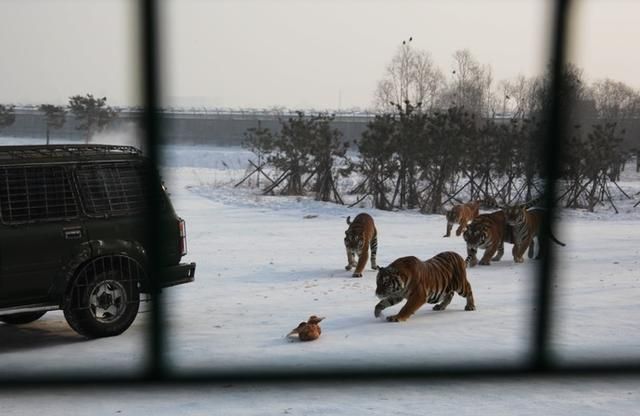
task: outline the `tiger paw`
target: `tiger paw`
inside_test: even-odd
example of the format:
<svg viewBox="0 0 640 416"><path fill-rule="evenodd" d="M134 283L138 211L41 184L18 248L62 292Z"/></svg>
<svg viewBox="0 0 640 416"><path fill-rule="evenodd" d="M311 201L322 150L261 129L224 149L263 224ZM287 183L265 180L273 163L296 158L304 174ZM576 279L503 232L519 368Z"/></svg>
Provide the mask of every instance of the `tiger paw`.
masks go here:
<svg viewBox="0 0 640 416"><path fill-rule="evenodd" d="M352 274L352 277L357 278L361 278L363 276L362 273L361 273L356 272Z"/></svg>
<svg viewBox="0 0 640 416"><path fill-rule="evenodd" d="M379 318L380 317L382 313L382 309L376 307L374 310L374 314L375 318Z"/></svg>
<svg viewBox="0 0 640 416"><path fill-rule="evenodd" d="M379 268L380 267L376 265L372 265L371 268L373 270L378 270Z"/></svg>
<svg viewBox="0 0 640 416"><path fill-rule="evenodd" d="M474 305L466 305L465 307L465 311L474 311L476 309Z"/></svg>
<svg viewBox="0 0 640 416"><path fill-rule="evenodd" d="M385 319L389 322L399 322L399 320L397 316L398 315L392 315L394 316L389 316Z"/></svg>
<svg viewBox="0 0 640 416"><path fill-rule="evenodd" d="M486 260L482 260L478 263L481 265L486 265L486 266L490 265L490 261Z"/></svg>
<svg viewBox="0 0 640 416"><path fill-rule="evenodd" d="M524 262L524 258L514 258L514 262L518 263L522 263Z"/></svg>
<svg viewBox="0 0 640 416"><path fill-rule="evenodd" d="M441 304L436 304L433 308L434 311L441 311L445 309L446 308L440 305Z"/></svg>
<svg viewBox="0 0 640 416"><path fill-rule="evenodd" d="M345 265L345 270L348 271L349 271L353 268L352 267L351 265L347 265L346 267Z"/></svg>

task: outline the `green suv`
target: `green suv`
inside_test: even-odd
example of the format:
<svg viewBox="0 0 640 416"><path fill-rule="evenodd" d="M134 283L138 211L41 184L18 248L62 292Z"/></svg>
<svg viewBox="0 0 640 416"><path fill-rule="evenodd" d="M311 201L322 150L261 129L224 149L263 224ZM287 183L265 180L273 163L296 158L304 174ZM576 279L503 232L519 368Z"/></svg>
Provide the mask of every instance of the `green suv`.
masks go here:
<svg viewBox="0 0 640 416"><path fill-rule="evenodd" d="M81 335L91 338L119 335L129 327L137 315L141 293L150 293L152 278L161 288L194 281L195 263L179 263L186 252L186 234L184 221L176 215L164 189L157 193L150 193L144 182L151 166L138 149L128 146L93 145L55 145L51 146L0 146L0 322L15 325L33 322L50 310L62 309L69 325ZM157 277L149 274L145 215L150 195L160 195L160 200L153 202L159 211L161 238L158 247L161 271Z"/></svg>

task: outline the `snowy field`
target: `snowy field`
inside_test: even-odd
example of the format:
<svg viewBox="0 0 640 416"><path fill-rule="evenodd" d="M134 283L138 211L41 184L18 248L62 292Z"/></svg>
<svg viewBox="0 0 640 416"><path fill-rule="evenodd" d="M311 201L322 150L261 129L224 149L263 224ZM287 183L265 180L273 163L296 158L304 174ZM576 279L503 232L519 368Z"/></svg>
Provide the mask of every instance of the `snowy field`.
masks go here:
<svg viewBox="0 0 640 416"><path fill-rule="evenodd" d="M374 217L379 233L378 263L385 266L399 256L414 255L424 259L449 249L465 255L465 244L461 237L444 238L445 216L403 212L383 212L365 208L352 208L300 198L262 196L253 188L232 186L244 174L251 154L241 149L174 146L166 148L163 172L175 209L187 222L189 254L184 260L197 262L196 281L166 290L168 359L176 372L237 371L277 368L295 372L333 367L346 372L355 368L376 368L392 366L484 364L517 365L528 357L533 310L536 261L514 264L507 244L502 262L468 270L478 310L464 312L464 299L456 296L447 311L435 312L425 305L406 323L389 323L373 317L375 272L367 269L362 279L354 279L343 269L346 262L343 243L346 217L365 211ZM46 411L51 415L85 414L90 407L92 415L152 413L156 415L299 414L345 415L358 414L503 414L635 415L640 401L640 379L630 379L444 383L395 382L359 385L202 386L196 388L122 390L80 395L67 390L39 393L0 392L0 415L20 415ZM559 266L555 272L553 346L555 357L562 362L640 359L639 295L640 291L640 207L633 209L633 201L620 200L617 215L604 206L595 213L563 211L555 235L568 246L558 248ZM140 315L129 330L117 338L84 341L68 327L61 312L51 312L37 322L21 327L0 326L0 366L3 376L53 374L70 371L112 374L134 374L144 366L148 305L143 305ZM324 316L322 338L312 343L289 343L283 336L311 314ZM627 168L620 184L631 196L640 190L640 175ZM24 139L0 139L0 143L25 143ZM392 315L402 306L398 305L383 312Z"/></svg>

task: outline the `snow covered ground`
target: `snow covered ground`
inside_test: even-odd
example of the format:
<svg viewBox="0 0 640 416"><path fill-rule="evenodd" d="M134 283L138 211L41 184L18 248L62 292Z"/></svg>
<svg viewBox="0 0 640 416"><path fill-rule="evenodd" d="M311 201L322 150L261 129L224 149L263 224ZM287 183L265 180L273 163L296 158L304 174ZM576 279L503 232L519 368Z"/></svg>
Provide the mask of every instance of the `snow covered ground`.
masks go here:
<svg viewBox="0 0 640 416"><path fill-rule="evenodd" d="M399 365L483 364L491 362L510 367L528 358L536 263L513 264L509 244L502 262L468 270L478 310L466 313L463 299L456 296L446 312L435 312L425 305L407 323L391 324L373 317L375 272L368 269L362 279L353 279L344 269L346 258L342 241L346 217L365 211L373 215L379 232L379 264L386 265L399 256L414 255L425 259L447 249L465 253L462 237L444 238L444 216L350 208L308 199L261 196L253 188L232 186L244 173L251 154L241 149L174 146L167 148L163 172L176 210L187 222L189 253L184 260L197 262L195 282L166 290L168 355L172 368L177 371L238 371L277 367L297 371L335 367L344 370ZM51 415L75 415L90 407L95 415L152 413L157 415L226 414L409 414L426 413L485 414L634 414L640 402L640 379L577 380L447 383L395 382L359 385L275 385L208 386L171 389L114 390L82 396L70 390L39 393L0 392L0 415L31 414L45 410ZM640 328L637 323L640 287L640 207L632 209L633 201L620 201L621 214L614 214L604 206L596 213L564 211L555 235L568 246L558 248L560 263L555 273L553 344L555 357L564 362L640 358ZM51 312L37 322L21 327L0 326L0 365L2 376L47 374L74 371L133 374L144 366L148 305L143 305L142 312L129 330L119 337L86 342L67 327L61 312ZM322 337L313 343L290 343L283 336L311 314L324 316ZM628 168L620 185L629 193L640 192L640 176ZM23 143L11 138L0 143ZM392 315L400 305L384 311Z"/></svg>

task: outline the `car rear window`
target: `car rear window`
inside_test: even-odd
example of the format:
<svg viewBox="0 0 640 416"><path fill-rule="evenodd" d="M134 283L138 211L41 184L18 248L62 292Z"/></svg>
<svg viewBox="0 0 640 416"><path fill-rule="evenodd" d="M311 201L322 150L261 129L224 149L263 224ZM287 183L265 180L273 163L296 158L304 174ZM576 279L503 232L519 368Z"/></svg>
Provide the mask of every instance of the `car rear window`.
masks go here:
<svg viewBox="0 0 640 416"><path fill-rule="evenodd" d="M84 208L87 215L101 216L108 215L126 215L141 212L145 207L144 167L140 164L108 163L79 166L76 170L76 175Z"/></svg>
<svg viewBox="0 0 640 416"><path fill-rule="evenodd" d="M38 221L57 220L77 217L79 211L77 202L73 192L70 176L65 168L60 166L22 166L18 167L0 167L0 217L3 223L12 224Z"/></svg>

